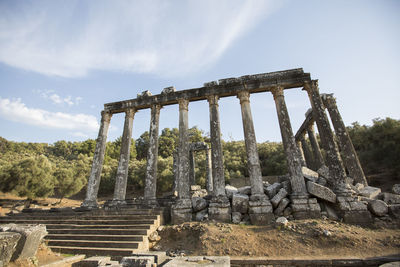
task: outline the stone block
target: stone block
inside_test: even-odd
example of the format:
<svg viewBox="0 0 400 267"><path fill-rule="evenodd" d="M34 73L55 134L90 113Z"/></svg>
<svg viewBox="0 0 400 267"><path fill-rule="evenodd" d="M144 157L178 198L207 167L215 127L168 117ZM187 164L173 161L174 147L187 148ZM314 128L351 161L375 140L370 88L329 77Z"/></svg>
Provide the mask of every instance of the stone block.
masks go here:
<svg viewBox="0 0 400 267"><path fill-rule="evenodd" d="M289 221L284 217L278 217L276 220L276 224L278 225L285 226L287 225Z"/></svg>
<svg viewBox="0 0 400 267"><path fill-rule="evenodd" d="M149 251L145 252L133 252L131 256L141 257L145 256L147 257L151 257L154 259L154 263L158 265L160 265L165 262L168 258L165 251Z"/></svg>
<svg viewBox="0 0 400 267"><path fill-rule="evenodd" d="M75 267L93 267L104 266L111 261L111 257L103 256L94 256L82 260L76 263L73 263L72 266Z"/></svg>
<svg viewBox="0 0 400 267"><path fill-rule="evenodd" d="M233 194L237 193L238 191L239 190L235 187L230 185L226 185L225 188L226 196L230 199L232 199Z"/></svg>
<svg viewBox="0 0 400 267"><path fill-rule="evenodd" d="M243 216L242 215L240 212L232 212L232 223L237 224L239 224L241 221Z"/></svg>
<svg viewBox="0 0 400 267"><path fill-rule="evenodd" d="M364 184L360 183L356 183L354 187L354 188L357 193L361 193L359 192L365 187Z"/></svg>
<svg viewBox="0 0 400 267"><path fill-rule="evenodd" d="M154 263L154 257L148 256L131 256L127 257L123 257L120 263L123 267L152 267Z"/></svg>
<svg viewBox="0 0 400 267"><path fill-rule="evenodd" d="M328 203L324 203L325 205L325 209L327 213L329 219L335 220L339 220L339 217L337 213L333 207Z"/></svg>
<svg viewBox="0 0 400 267"><path fill-rule="evenodd" d="M345 211L343 214L343 220L345 223L364 224L368 224L372 222L372 217L369 211L367 210L363 210L365 211Z"/></svg>
<svg viewBox="0 0 400 267"><path fill-rule="evenodd" d="M330 189L329 188L310 181L308 181L307 184L307 189L310 194L321 199L325 200L329 202L335 203L336 201L336 194Z"/></svg>
<svg viewBox="0 0 400 267"><path fill-rule="evenodd" d="M199 185L191 185L190 188L191 191L194 191L201 190L201 186Z"/></svg>
<svg viewBox="0 0 400 267"><path fill-rule="evenodd" d="M280 202L278 206L274 211L274 213L277 217L278 216L282 215L284 211L290 202L291 201L287 198L283 198Z"/></svg>
<svg viewBox="0 0 400 267"><path fill-rule="evenodd" d="M204 267L227 267L231 266L230 263L230 257L228 256L192 256L190 257L176 257L167 263L162 266L167 267L177 267L184 266L191 267L189 266Z"/></svg>
<svg viewBox="0 0 400 267"><path fill-rule="evenodd" d="M400 196L400 184L394 184L392 188L392 193L397 194L399 194Z"/></svg>
<svg viewBox="0 0 400 267"><path fill-rule="evenodd" d="M302 168L302 172L304 177L305 178L311 181L316 182L319 177L319 174L316 172L308 168L303 166Z"/></svg>
<svg viewBox="0 0 400 267"><path fill-rule="evenodd" d="M284 188L287 192L289 194L293 193L292 192L292 190L291 186L290 181L286 180L287 181L283 181L281 182L282 188Z"/></svg>
<svg viewBox="0 0 400 267"><path fill-rule="evenodd" d="M389 193L383 193L383 198L384 202L386 202L388 204L400 204L400 195Z"/></svg>
<svg viewBox="0 0 400 267"><path fill-rule="evenodd" d="M178 199L176 203L175 204L171 206L171 220L172 224L182 224L180 223L191 221L192 217L192 204L191 199Z"/></svg>
<svg viewBox="0 0 400 267"><path fill-rule="evenodd" d="M383 216L387 214L388 212L388 206L384 201L380 200L373 200L368 203L368 208L372 214L376 215L377 216Z"/></svg>
<svg viewBox="0 0 400 267"><path fill-rule="evenodd" d="M248 212L249 202L249 196L245 194L234 194L232 198L232 211L235 212L239 212L243 214L247 213Z"/></svg>
<svg viewBox="0 0 400 267"><path fill-rule="evenodd" d="M381 189L379 188L374 187L370 186L367 186L360 190L360 195L373 199L376 199L381 192Z"/></svg>
<svg viewBox="0 0 400 267"><path fill-rule="evenodd" d="M392 205L388 205L388 210L390 215L398 219L400 219L400 204L394 204Z"/></svg>
<svg viewBox="0 0 400 267"><path fill-rule="evenodd" d="M251 193L251 186L243 186L245 187L241 187L237 189L239 194L241 194L250 195Z"/></svg>
<svg viewBox="0 0 400 267"><path fill-rule="evenodd" d="M191 191L191 197L204 197L208 195L208 193L206 189L199 189L201 190Z"/></svg>
<svg viewBox="0 0 400 267"><path fill-rule="evenodd" d="M46 226L44 225L26 225L9 224L0 226L0 231L7 232L13 232L20 233L21 237L18 242L16 249L13 255L11 260L14 261L20 259L22 260L34 257L41 242L43 237L47 235Z"/></svg>
<svg viewBox="0 0 400 267"><path fill-rule="evenodd" d="M207 219L208 219L208 209L204 209L195 213L195 221L203 221Z"/></svg>
<svg viewBox="0 0 400 267"><path fill-rule="evenodd" d="M317 181L317 183L323 186L326 186L327 184L327 180L323 177L319 177Z"/></svg>
<svg viewBox="0 0 400 267"><path fill-rule="evenodd" d="M288 195L287 191L283 188L281 188L277 194L271 199L271 203L275 209L278 205L279 205L280 201Z"/></svg>
<svg viewBox="0 0 400 267"><path fill-rule="evenodd" d="M249 202L249 215L251 223L255 225L263 225L272 223L274 220L274 216L272 208L272 206L269 200L265 197L264 199L256 200L252 201L251 199Z"/></svg>
<svg viewBox="0 0 400 267"><path fill-rule="evenodd" d="M211 200L208 210L210 220L215 220L221 222L231 222L231 208L229 200L226 197L226 201L215 199Z"/></svg>
<svg viewBox="0 0 400 267"><path fill-rule="evenodd" d="M191 201L192 201L192 207L194 212L197 212L202 210L206 208L207 208L208 204L206 200L204 198L198 197L193 197Z"/></svg>
<svg viewBox="0 0 400 267"><path fill-rule="evenodd" d="M0 232L0 262L2 262L4 266L8 266L7 265L11 259L11 258L15 251L19 240L21 238L21 234L17 233L9 232Z"/></svg>
<svg viewBox="0 0 400 267"><path fill-rule="evenodd" d="M274 197L282 187L281 183L275 183L271 185L266 188L265 192L268 196L270 199Z"/></svg>
<svg viewBox="0 0 400 267"><path fill-rule="evenodd" d="M286 207L283 212L283 216L287 217L291 215L292 215L292 208L290 207Z"/></svg>
<svg viewBox="0 0 400 267"><path fill-rule="evenodd" d="M161 93L162 95L167 94L174 93L176 90L174 86L169 86L171 87L167 87L163 89Z"/></svg>
<svg viewBox="0 0 400 267"><path fill-rule="evenodd" d="M354 211L355 210L359 211L366 210L367 210L367 205L360 201L351 201L349 202L350 206L350 209Z"/></svg>
<svg viewBox="0 0 400 267"><path fill-rule="evenodd" d="M321 166L317 171L317 172L319 175L319 177L322 177L328 180L329 180L330 176L329 168L325 165Z"/></svg>

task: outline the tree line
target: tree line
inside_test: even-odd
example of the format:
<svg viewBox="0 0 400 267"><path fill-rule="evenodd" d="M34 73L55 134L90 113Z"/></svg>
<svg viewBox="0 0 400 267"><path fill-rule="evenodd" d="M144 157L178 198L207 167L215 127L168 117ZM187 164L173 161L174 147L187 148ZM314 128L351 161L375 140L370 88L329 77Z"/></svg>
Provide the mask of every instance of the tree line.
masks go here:
<svg viewBox="0 0 400 267"><path fill-rule="evenodd" d="M56 195L61 199L75 194L82 190L87 183L96 144L96 140L90 139L80 142L57 141L53 144L13 142L0 137L0 191L13 193L31 199ZM400 120L387 118L373 120L372 126L361 125L356 122L349 126L348 130L366 174L378 173L383 170L392 172L394 176L400 177ZM163 128L159 137L158 170L157 193L166 192L172 190L173 176L173 153L177 146L179 133L178 129ZM142 190L144 186L147 153L149 144L149 134L146 130L138 139L131 142L128 178L128 190ZM244 141L222 141L226 182L233 178L248 177L247 160ZM263 176L272 175L281 175L287 173L286 157L281 142L266 142L258 144L259 157ZM121 145L121 137L113 141L107 142L99 194L104 195L113 193ZM206 157L205 152L197 152L195 170L197 184L205 186L206 178ZM210 138L196 126L188 130L190 142L206 142L210 145Z"/></svg>

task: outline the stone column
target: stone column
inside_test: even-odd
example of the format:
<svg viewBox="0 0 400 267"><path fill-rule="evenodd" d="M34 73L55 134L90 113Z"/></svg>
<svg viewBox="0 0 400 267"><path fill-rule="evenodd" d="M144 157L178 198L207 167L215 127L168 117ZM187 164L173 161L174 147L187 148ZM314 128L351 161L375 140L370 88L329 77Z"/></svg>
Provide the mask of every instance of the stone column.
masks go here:
<svg viewBox="0 0 400 267"><path fill-rule="evenodd" d="M121 140L120 157L116 177L114 192L114 196L112 202L108 205L112 206L126 204L125 200L126 194L127 183L128 171L130 156L130 151L133 121L136 110L130 109L125 111L126 115L125 116L124 128L122 138Z"/></svg>
<svg viewBox="0 0 400 267"><path fill-rule="evenodd" d="M212 167L213 187L213 191L215 196L225 196L225 180L224 173L223 156L221 140L220 123L219 117L218 102L219 97L216 95L208 96L210 119L210 128L211 150L211 161Z"/></svg>
<svg viewBox="0 0 400 267"><path fill-rule="evenodd" d="M192 216L192 207L190 195L189 176L189 147L188 140L189 142L188 133L188 107L189 101L185 99L179 99L179 132L178 161L178 180L177 184L178 194L178 199L176 203L172 206L171 211L171 218L173 224L178 224L186 221L190 221Z"/></svg>
<svg viewBox="0 0 400 267"><path fill-rule="evenodd" d="M264 193L261 170L257 148L257 144L256 139L250 105L250 95L248 91L240 91L237 96L240 101L245 142L248 165L251 187L251 195L249 201L249 216L252 223L258 225L270 223L274 220L274 216L272 212L272 206L268 198Z"/></svg>
<svg viewBox="0 0 400 267"><path fill-rule="evenodd" d="M324 161L319 144L318 143L315 133L313 124L312 122L309 126L308 130L307 128L307 133L309 138L312 149L312 152L314 157L315 167L317 170L323 166L325 165L324 162Z"/></svg>
<svg viewBox="0 0 400 267"><path fill-rule="evenodd" d="M217 95L208 96L210 119L210 128L211 150L212 177L213 187L213 197L209 205L209 218L219 221L227 222L231 222L231 212L229 199L226 197L225 188L225 180L224 173L223 156L221 140L220 123L219 117L218 102L219 97Z"/></svg>
<svg viewBox="0 0 400 267"><path fill-rule="evenodd" d="M326 152L326 162L328 166L329 170L330 176L328 180L328 184L331 185L336 192L346 194L348 191L346 185L346 175L340 156L337 146L335 142L333 133L330 126L319 92L318 83L315 79L309 83L305 84L304 88L307 92L311 103L313 114L314 120L316 121L321 140L323 147Z"/></svg>
<svg viewBox="0 0 400 267"><path fill-rule="evenodd" d="M330 115L331 120L337 136L338 142L344 158L344 163L348 171L351 178L353 178L356 183L360 183L366 186L368 185L364 173L353 145L348 133L345 125L339 112L336 104L336 100L333 96L333 94L321 94L322 100Z"/></svg>
<svg viewBox="0 0 400 267"><path fill-rule="evenodd" d="M301 158L300 151L296 145L291 125L289 116L284 98L283 87L277 87L271 88L271 93L273 94L276 106L279 122L283 144L285 150L290 177L290 179L292 190L292 195L301 196L306 196L307 192L303 175L302 171Z"/></svg>
<svg viewBox="0 0 400 267"><path fill-rule="evenodd" d="M101 113L101 122L97 140L96 141L96 146L91 170L88 182L87 190L85 199L81 206L87 208L97 208L97 196L99 188L100 181L103 164L106 145L107 134L112 114L103 110Z"/></svg>
<svg viewBox="0 0 400 267"><path fill-rule="evenodd" d="M238 93L238 98L240 99L242 118L244 134L248 165L251 187L251 195L260 195L264 194L263 187L261 169L259 161L256 138L254 128L249 99L250 95L248 91L242 91Z"/></svg>
<svg viewBox="0 0 400 267"><path fill-rule="evenodd" d="M211 155L211 151L208 147L205 152L206 152L206 176L207 174L206 188L209 195L211 195L213 191L213 185L212 168Z"/></svg>
<svg viewBox="0 0 400 267"><path fill-rule="evenodd" d="M151 107L151 115L149 135L149 147L147 155L147 161L145 181L144 198L148 203L148 204L157 205L156 198L157 173L158 153L158 145L159 123L160 112L161 106L156 104Z"/></svg>
<svg viewBox="0 0 400 267"><path fill-rule="evenodd" d="M302 149L305 157L306 165L309 169L314 168L315 170L316 165L313 159L311 151L307 142L304 135L302 135L300 140Z"/></svg>
<svg viewBox="0 0 400 267"><path fill-rule="evenodd" d="M179 164L178 151L175 149L173 153L173 171L174 179L172 187L172 192L174 196L177 196L178 192L178 166Z"/></svg>
<svg viewBox="0 0 400 267"><path fill-rule="evenodd" d="M302 147L302 143L300 141L296 140L296 143L298 148L300 152L301 158L301 162L302 166L307 166L307 164L305 158L304 152Z"/></svg>
<svg viewBox="0 0 400 267"><path fill-rule="evenodd" d="M194 185L196 184L195 179L195 155L193 150L189 150L189 186Z"/></svg>

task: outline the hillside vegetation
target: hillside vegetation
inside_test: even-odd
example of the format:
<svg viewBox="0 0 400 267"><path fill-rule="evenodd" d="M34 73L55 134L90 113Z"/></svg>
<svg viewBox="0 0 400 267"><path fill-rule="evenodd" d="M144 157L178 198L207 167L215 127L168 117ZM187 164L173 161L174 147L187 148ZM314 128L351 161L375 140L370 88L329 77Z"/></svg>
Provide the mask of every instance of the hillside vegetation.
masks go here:
<svg viewBox="0 0 400 267"><path fill-rule="evenodd" d="M56 195L60 198L72 196L82 190L86 184L89 174L96 143L92 138L81 142L58 141L53 144L13 142L0 137L0 191L8 192L31 199ZM383 171L390 174L395 180L400 178L400 121L389 118L384 119L375 119L372 126L361 125L357 122L352 124L348 129L366 174L376 174ZM178 129L164 128L159 138L158 179L157 189L159 194L171 190L173 181L173 153L177 145ZM136 140L132 140L128 178L128 189L143 190L149 137L149 133L145 132ZM244 141L223 141L223 149L226 180L228 184L231 178L239 178L248 176L246 155ZM258 144L258 149L263 176L285 174L287 170L286 161L282 144L275 142L266 142ZM99 194L105 195L113 192L121 144L121 137L107 144ZM196 152L196 179L198 184L205 186L206 169L205 152ZM190 128L190 142L204 142L209 143L209 139L198 127Z"/></svg>

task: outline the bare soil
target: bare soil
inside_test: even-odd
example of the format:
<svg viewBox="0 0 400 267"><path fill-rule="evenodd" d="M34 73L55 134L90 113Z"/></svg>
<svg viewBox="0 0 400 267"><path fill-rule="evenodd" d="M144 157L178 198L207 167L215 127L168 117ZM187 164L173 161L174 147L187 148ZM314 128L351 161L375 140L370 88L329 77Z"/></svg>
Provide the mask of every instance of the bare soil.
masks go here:
<svg viewBox="0 0 400 267"><path fill-rule="evenodd" d="M240 225L217 223L185 223L180 225L166 226L159 232L161 240L153 249L166 251L171 254L200 255L217 255L244 256L250 257L259 256L268 257L277 259L282 258L334 258L383 256L400 253L400 222L385 222L380 220L368 227L364 227L328 220L313 220L292 221L285 227L267 226Z"/></svg>

